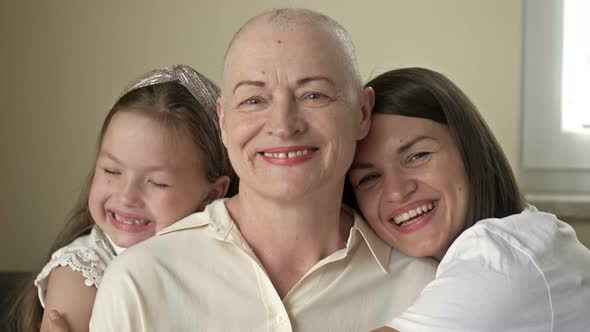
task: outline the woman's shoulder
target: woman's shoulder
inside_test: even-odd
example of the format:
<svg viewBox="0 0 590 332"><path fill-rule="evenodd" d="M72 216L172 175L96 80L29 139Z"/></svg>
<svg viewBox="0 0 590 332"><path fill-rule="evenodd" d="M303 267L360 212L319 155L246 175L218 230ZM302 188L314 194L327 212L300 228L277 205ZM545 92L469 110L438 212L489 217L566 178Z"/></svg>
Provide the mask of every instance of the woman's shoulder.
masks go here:
<svg viewBox="0 0 590 332"><path fill-rule="evenodd" d="M551 298L555 299L575 289L579 291L578 295L572 294L573 297L583 295L590 300L590 288L583 280L590 280L590 250L580 243L573 228L552 214L540 212L530 207L520 213L499 219L489 219L481 220L461 234L453 243L439 264L437 274L448 273L452 274L487 271L506 276L511 280L521 280L525 283L533 279L542 280Z"/></svg>
<svg viewBox="0 0 590 332"><path fill-rule="evenodd" d="M90 233L79 237L67 245L59 249L52 254L50 259L45 265L37 276L34 282L35 286L39 289L39 297L43 305L46 291L48 277L55 268L60 267L69 267L74 271L79 273L84 277L86 286L91 287L98 287L105 270L109 263L113 260L116 255L113 249L108 242L105 235L98 227L94 226Z"/></svg>
<svg viewBox="0 0 590 332"><path fill-rule="evenodd" d="M555 215L538 211L533 207L529 207L520 213L503 218L492 218L479 221L465 231L456 239L447 252L448 257L483 259L489 264L495 258L505 263L511 260L522 264L522 260L540 262L545 261L548 254L554 256L562 250L577 250L584 247L578 248L579 241L572 227L558 219Z"/></svg>
<svg viewBox="0 0 590 332"><path fill-rule="evenodd" d="M521 213L504 218L481 220L465 231L454 241L441 262L437 271L437 278L459 278L462 284L477 275L477 281L471 291L486 291L492 289L495 296L505 300L499 302L500 307L522 299L528 299L522 303L536 310L543 307L549 308L551 320L555 327L578 326L584 321L583 304L590 302L590 285L586 284L590 277L590 251L580 243L572 227L561 221L552 214L540 212L533 208L529 208ZM570 327L562 330L572 330Z"/></svg>

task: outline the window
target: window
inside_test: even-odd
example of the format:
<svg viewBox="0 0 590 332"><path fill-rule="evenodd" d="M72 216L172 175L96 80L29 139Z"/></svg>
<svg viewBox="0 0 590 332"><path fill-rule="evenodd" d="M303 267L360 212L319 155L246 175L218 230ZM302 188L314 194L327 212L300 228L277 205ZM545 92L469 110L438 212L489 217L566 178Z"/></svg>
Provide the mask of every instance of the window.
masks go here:
<svg viewBox="0 0 590 332"><path fill-rule="evenodd" d="M520 181L526 193L590 194L590 37L590 2L586 0L523 0L523 53L522 76L522 132Z"/></svg>
<svg viewBox="0 0 590 332"><path fill-rule="evenodd" d="M564 5L563 39L562 84L562 100L561 104L562 118L562 130L569 132L576 132L590 135L590 99L588 95L590 92L590 20L587 19L590 14L590 2L586 0L565 0Z"/></svg>

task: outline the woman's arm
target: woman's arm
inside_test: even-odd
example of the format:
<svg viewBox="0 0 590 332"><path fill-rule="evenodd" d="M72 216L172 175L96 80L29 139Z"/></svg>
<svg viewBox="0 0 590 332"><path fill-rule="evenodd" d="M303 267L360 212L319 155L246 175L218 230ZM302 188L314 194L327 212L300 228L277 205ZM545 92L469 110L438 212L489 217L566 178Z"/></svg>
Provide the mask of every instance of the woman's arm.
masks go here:
<svg viewBox="0 0 590 332"><path fill-rule="evenodd" d="M455 242L439 266L436 279L426 286L414 304L402 314L391 321L388 326L403 332L500 331L531 330L540 331L551 330L553 317L549 289L543 270L522 245L504 234L499 234L481 227L468 233Z"/></svg>
<svg viewBox="0 0 590 332"><path fill-rule="evenodd" d="M55 268L50 274L48 283L45 309L41 325L41 332L52 331L50 321L49 313L53 310L57 310L67 322L69 326L69 332L89 331L89 323L96 294L96 287L85 286L85 279L83 275L66 266Z"/></svg>

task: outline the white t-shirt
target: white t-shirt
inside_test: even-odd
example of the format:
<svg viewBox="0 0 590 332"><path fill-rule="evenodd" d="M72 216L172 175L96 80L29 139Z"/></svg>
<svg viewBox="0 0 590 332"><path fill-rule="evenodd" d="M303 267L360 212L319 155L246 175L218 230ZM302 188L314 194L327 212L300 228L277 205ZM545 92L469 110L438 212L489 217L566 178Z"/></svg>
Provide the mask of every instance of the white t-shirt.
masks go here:
<svg viewBox="0 0 590 332"><path fill-rule="evenodd" d="M532 207L519 214L500 219L488 219L480 221L460 235L451 246L441 261L434 281L427 285L418 299L412 306L387 325L402 332L483 331L590 331L590 251L579 242L572 227L560 221L553 214L541 213Z"/></svg>
<svg viewBox="0 0 590 332"><path fill-rule="evenodd" d="M38 288L38 297L42 306L45 307L45 302L48 280L50 273L57 267L63 267L67 266L80 273L85 277L85 286L98 288L105 270L109 263L119 254L124 250L113 243L106 234L102 232L100 228L94 226L89 234L81 236L76 239L69 244L59 249L53 253L50 260L43 268L34 281L35 286Z"/></svg>

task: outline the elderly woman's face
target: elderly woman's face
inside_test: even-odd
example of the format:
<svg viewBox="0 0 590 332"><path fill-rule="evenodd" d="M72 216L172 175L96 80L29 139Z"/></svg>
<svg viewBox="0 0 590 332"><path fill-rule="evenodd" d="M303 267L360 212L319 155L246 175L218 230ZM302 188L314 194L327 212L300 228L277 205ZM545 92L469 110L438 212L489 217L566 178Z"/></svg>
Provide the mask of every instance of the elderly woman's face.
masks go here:
<svg viewBox="0 0 590 332"><path fill-rule="evenodd" d="M295 28L283 28L267 24L257 24L243 31L230 50L225 62L223 95L218 106L224 141L232 163L240 179L240 192L249 189L269 197L287 200L296 199L325 186L341 186L353 157L357 140L363 138L368 130L369 116L361 112L359 92L352 83L351 75L342 58L340 49L327 34L299 26Z"/></svg>
<svg viewBox="0 0 590 332"><path fill-rule="evenodd" d="M430 256L440 259L464 226L468 207L469 189L468 179L460 154L447 126L425 119L393 115L375 114L371 130L367 138L360 142L349 176L362 212L378 235L392 246L411 256Z"/></svg>

